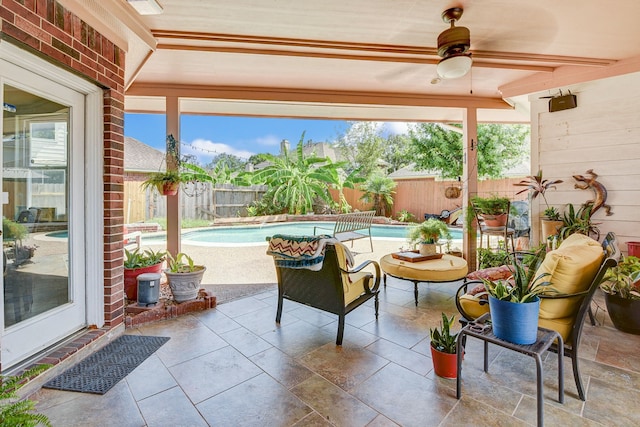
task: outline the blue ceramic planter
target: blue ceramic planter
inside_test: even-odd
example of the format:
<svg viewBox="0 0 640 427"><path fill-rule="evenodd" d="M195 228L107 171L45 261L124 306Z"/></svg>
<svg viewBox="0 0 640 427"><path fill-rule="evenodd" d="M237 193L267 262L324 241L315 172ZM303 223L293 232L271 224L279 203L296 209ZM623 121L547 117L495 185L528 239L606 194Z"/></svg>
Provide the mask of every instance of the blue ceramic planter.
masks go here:
<svg viewBox="0 0 640 427"><path fill-rule="evenodd" d="M538 319L540 304L540 300L537 296L535 302L525 303L515 303L508 301L502 301L489 295L489 303L494 335L499 338L517 344L533 344L537 338Z"/></svg>

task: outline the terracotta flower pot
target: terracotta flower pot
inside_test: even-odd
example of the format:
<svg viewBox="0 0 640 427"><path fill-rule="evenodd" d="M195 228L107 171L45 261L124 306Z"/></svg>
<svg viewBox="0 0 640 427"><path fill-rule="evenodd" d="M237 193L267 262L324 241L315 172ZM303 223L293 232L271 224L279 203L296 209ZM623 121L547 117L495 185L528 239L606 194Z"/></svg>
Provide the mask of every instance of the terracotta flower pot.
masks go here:
<svg viewBox="0 0 640 427"><path fill-rule="evenodd" d="M564 225L563 221L559 221L553 220L542 219L541 222L543 241L546 241L549 236L557 235L560 229Z"/></svg>
<svg viewBox="0 0 640 427"><path fill-rule="evenodd" d="M496 215L489 215L483 214L482 216L484 219L485 225L488 227L503 227L506 225L507 221L507 215L505 212L504 214Z"/></svg>
<svg viewBox="0 0 640 427"><path fill-rule="evenodd" d="M158 185L158 190L161 194L166 196L175 195L177 194L179 187L179 183L169 182L167 182L162 185Z"/></svg>
<svg viewBox="0 0 640 427"><path fill-rule="evenodd" d="M446 378L457 378L457 355L455 354L445 353L438 350L431 346L431 351L435 374L441 377Z"/></svg>

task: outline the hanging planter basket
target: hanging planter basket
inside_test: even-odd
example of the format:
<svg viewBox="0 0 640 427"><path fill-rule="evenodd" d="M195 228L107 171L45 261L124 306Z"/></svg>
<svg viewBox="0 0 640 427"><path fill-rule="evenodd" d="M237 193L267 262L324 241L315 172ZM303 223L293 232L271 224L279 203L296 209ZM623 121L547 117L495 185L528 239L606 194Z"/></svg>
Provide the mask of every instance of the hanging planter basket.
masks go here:
<svg viewBox="0 0 640 427"><path fill-rule="evenodd" d="M459 187L455 187L451 186L452 187L447 187L445 190L445 197L448 199L455 199L459 198L461 194L461 190Z"/></svg>
<svg viewBox="0 0 640 427"><path fill-rule="evenodd" d="M167 183L157 185L157 188L161 195L165 196L169 196L176 195L178 191L179 187L179 183L173 182L165 182Z"/></svg>

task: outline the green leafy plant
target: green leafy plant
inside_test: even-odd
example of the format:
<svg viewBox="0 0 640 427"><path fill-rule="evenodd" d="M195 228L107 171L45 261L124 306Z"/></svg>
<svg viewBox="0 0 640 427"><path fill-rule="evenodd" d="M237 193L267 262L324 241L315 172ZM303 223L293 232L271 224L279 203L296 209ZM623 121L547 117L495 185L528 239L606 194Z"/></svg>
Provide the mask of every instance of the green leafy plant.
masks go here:
<svg viewBox="0 0 640 427"><path fill-rule="evenodd" d="M161 193L164 186L168 184L173 184L177 185L185 181L182 175L179 171L171 169L166 171L158 172L151 173L146 180L141 183L141 188L144 190L151 188L157 188Z"/></svg>
<svg viewBox="0 0 640 427"><path fill-rule="evenodd" d="M20 240L27 236L28 232L27 227L19 223L3 217L3 239L7 240L11 239Z"/></svg>
<svg viewBox="0 0 640 427"><path fill-rule="evenodd" d="M589 204L581 206L578 210L575 209L573 204L569 203L563 216L563 225L559 231L559 235L562 240L572 234L577 233L583 234L589 236L593 235L597 239L599 239L600 233L598 225L591 220L591 216L593 205Z"/></svg>
<svg viewBox="0 0 640 427"><path fill-rule="evenodd" d="M536 175L526 176L528 177L513 185L517 186L526 187L515 194L517 195L527 191L530 193L530 198L532 201L536 199L538 195L541 195L545 203L546 208L544 212L545 217L550 220L560 220L560 214L555 207L550 207L545 195L546 191L552 188L557 189L556 185L562 183L562 180L551 180L543 179L541 168Z"/></svg>
<svg viewBox="0 0 640 427"><path fill-rule="evenodd" d="M397 218L398 221L403 222L413 222L415 218L415 217L412 213L406 210L402 210L402 211L398 213Z"/></svg>
<svg viewBox="0 0 640 427"><path fill-rule="evenodd" d="M27 370L16 376L0 377L0 426L11 426L34 427L40 424L51 427L52 425L47 417L42 414L34 413L35 407L35 402L28 399L20 400L17 391L27 380L50 368L52 365L39 365Z"/></svg>
<svg viewBox="0 0 640 427"><path fill-rule="evenodd" d="M551 206L544 210L543 215L547 220L554 221L560 221L561 219L561 214L555 207Z"/></svg>
<svg viewBox="0 0 640 427"><path fill-rule="evenodd" d="M450 354L456 354L457 348L456 341L458 333L451 334L451 327L456 317L452 315L450 319L443 311L439 328L430 328L430 333L431 345L438 351Z"/></svg>
<svg viewBox="0 0 640 427"><path fill-rule="evenodd" d="M488 197L484 197L474 196L471 200L473 204L482 214L489 215L499 215L507 213L508 208L510 201L509 197L505 197L495 194Z"/></svg>
<svg viewBox="0 0 640 427"><path fill-rule="evenodd" d="M201 265L196 265L194 261L191 257L186 254L181 252L177 254L175 258L171 254L167 254L168 271L172 273L187 273L194 272L205 268Z"/></svg>
<svg viewBox="0 0 640 427"><path fill-rule="evenodd" d="M478 248L477 251L478 260L480 269L486 268L497 267L504 265L507 260L508 262L508 255L504 248L495 250L488 248Z"/></svg>
<svg viewBox="0 0 640 427"><path fill-rule="evenodd" d="M134 269L146 267L162 263L166 259L167 253L164 251L155 251L148 249L142 252L137 248L132 251L125 249L125 255L124 268L129 269Z"/></svg>
<svg viewBox="0 0 640 427"><path fill-rule="evenodd" d="M482 279L486 290L492 296L500 300L508 301L518 303L525 303L534 301L537 296L542 294L556 292L550 287L551 283L542 279L550 275L549 273L543 273L534 278L535 273L542 262L546 253L545 249L541 248L532 256L528 260L528 264L524 262L515 254L508 254L509 263L508 266L512 274L511 280L498 280Z"/></svg>
<svg viewBox="0 0 640 427"><path fill-rule="evenodd" d="M373 173L360 188L364 194L360 199L367 203L372 203L377 216L386 216L386 212L390 210L390 208L393 204L393 194L395 193L396 183L393 179L379 173Z"/></svg>
<svg viewBox="0 0 640 427"><path fill-rule="evenodd" d="M600 286L602 290L610 294L616 294L622 298L640 300L640 258L633 256L627 256L620 261L617 266L608 269L604 276Z"/></svg>
<svg viewBox="0 0 640 427"><path fill-rule="evenodd" d="M431 218L427 220L411 228L410 228L408 237L411 243L426 243L433 244L438 242L441 237L446 237L447 239L451 239L451 235L446 223L435 218Z"/></svg>

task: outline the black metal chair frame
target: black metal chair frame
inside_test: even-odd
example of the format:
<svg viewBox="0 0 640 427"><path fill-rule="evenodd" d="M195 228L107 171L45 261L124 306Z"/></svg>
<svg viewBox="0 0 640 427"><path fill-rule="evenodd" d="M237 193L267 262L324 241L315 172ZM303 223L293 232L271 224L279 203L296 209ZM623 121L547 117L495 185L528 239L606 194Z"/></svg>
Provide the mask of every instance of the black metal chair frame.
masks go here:
<svg viewBox="0 0 640 427"><path fill-rule="evenodd" d="M335 246L327 243L322 269L318 271L314 271L306 269L295 269L276 266L278 285L278 302L276 318L276 323L280 324L284 299L293 301L338 315L338 328L336 344L341 345L344 337L345 315L374 297L375 315L377 321L379 306L380 267L376 261L368 260L351 270L344 270L340 268ZM370 265L374 267L376 273L368 273L364 281L364 293L349 304L345 305L344 287L342 273L356 273Z"/></svg>
<svg viewBox="0 0 640 427"><path fill-rule="evenodd" d="M581 400L586 401L585 394L579 370L579 359L578 354L580 341L586 315L589 315L592 325L596 325L591 309L591 301L605 274L608 269L616 266L620 258L620 251L618 245L617 239L614 233L609 232L601 244L605 255L596 274L592 280L588 288L582 292L569 294L549 295L539 295L544 299L558 299L576 297L582 297L569 337L564 344L564 354L570 357L572 361L573 372L579 396ZM479 280L473 280L464 283L457 291L455 299L456 306L462 317L459 322L465 324L474 319L469 319L459 302L459 297L468 291L470 285L474 286L483 282ZM555 343L550 349L551 351L558 352L557 345Z"/></svg>
<svg viewBox="0 0 640 427"><path fill-rule="evenodd" d="M502 237L504 240L505 249L509 250L507 241L511 240L511 251L515 252L515 229L509 227L509 220L511 205L509 201L507 208L507 221L505 227L495 228L491 228L486 226L481 210L471 203L478 225L478 231L480 235L480 243L479 247L482 248L485 235L487 239L487 248L491 250L490 241L490 236Z"/></svg>

